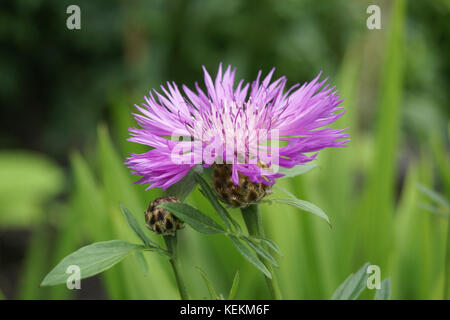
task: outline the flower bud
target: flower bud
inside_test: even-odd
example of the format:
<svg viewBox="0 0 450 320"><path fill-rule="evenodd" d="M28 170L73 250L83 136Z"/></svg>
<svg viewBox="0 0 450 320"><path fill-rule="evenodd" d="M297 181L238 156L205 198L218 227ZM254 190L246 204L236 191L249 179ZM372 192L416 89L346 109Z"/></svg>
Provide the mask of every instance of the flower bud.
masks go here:
<svg viewBox="0 0 450 320"><path fill-rule="evenodd" d="M145 212L145 219L147 227L158 234L167 235L174 235L176 231L184 227L184 223L174 215L166 209L157 206L164 203L177 203L179 202L175 197L171 196L164 196L156 199L150 203L148 208Z"/></svg>
<svg viewBox="0 0 450 320"><path fill-rule="evenodd" d="M232 166L225 164L215 164L213 170L212 179L213 177L213 186L218 197L222 202L232 207L239 207L243 208L261 201L266 196L272 192L271 186L263 183L255 183L250 180L250 178L238 172L239 180L239 185L235 185L232 180Z"/></svg>

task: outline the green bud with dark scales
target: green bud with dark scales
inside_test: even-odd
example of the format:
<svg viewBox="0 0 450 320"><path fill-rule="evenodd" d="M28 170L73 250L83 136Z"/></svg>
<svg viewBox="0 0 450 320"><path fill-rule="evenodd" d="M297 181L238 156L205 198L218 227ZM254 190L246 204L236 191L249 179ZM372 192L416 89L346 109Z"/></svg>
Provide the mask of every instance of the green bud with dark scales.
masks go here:
<svg viewBox="0 0 450 320"><path fill-rule="evenodd" d="M224 203L231 207L239 207L244 208L249 206L249 205L258 203L266 196L272 193L271 186L263 183L255 183L251 181L249 177L239 173L239 185L235 185L232 180L232 166L227 164L215 164L213 168L212 178L213 180L213 186L218 198Z"/></svg>
<svg viewBox="0 0 450 320"><path fill-rule="evenodd" d="M174 215L166 209L158 207L159 204L168 203L179 202L175 197L171 196L164 196L156 199L150 203L148 208L145 212L145 219L147 227L158 234L167 235L174 235L176 231L184 227L184 223Z"/></svg>

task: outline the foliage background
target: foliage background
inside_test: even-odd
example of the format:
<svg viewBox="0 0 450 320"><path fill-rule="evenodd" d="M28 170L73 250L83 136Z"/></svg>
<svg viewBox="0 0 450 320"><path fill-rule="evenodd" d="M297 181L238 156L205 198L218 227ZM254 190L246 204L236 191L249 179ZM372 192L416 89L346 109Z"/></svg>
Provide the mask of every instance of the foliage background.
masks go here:
<svg viewBox="0 0 450 320"><path fill-rule="evenodd" d="M148 255L150 273L144 277L133 257L101 275L82 282L82 291L70 292L65 287L39 288L40 281L61 258L84 244L109 239L137 241L120 214L119 201L129 207L141 222L147 203L160 194L156 189L145 193L144 187L132 185L133 179L122 164L128 152L143 152L142 147L126 142L127 128L134 125L131 114L135 103L141 103L147 92L168 80L193 86L195 81L202 81L202 64L214 74L220 61L237 66L239 78L253 79L260 68L266 73L275 65L277 76L286 75L290 84L311 80L321 69L340 90L348 113L335 126L348 126L352 140L345 149L322 151L318 159L319 169L281 184L300 198L316 203L326 211L333 223L332 231L319 219L294 209L276 205L263 207L263 218L270 238L279 244L283 253L278 272L284 297L291 299L327 299L344 279L367 261L380 266L383 278L390 276L394 299L443 299L450 266L445 267L449 219L424 210L420 204L430 202L417 188L418 182L450 199L450 182L448 123L449 117L449 59L450 5L448 1L323 1L220 0L91 1L2 1L0 15L0 146L0 297L24 299L87 298L134 298L153 299L176 298L177 294L167 261L156 255ZM268 298L262 275L240 257L224 237L199 235L187 227L181 234L180 245L189 287L196 298L207 297L207 290L194 266L200 266L214 283L218 292L228 292L235 270L240 268L241 280L237 298ZM77 3L81 8L82 29L74 32L66 28L66 7ZM382 15L382 30L368 30L366 8L371 4L379 4ZM211 208L196 190L187 201L200 208Z"/></svg>

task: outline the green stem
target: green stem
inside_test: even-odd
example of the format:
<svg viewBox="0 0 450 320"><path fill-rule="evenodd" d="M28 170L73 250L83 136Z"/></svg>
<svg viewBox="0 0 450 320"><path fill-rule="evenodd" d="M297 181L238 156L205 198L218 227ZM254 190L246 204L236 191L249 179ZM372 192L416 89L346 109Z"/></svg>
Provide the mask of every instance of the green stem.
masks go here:
<svg viewBox="0 0 450 320"><path fill-rule="evenodd" d="M258 205L250 205L250 206L246 208L241 208L241 210L249 235L258 237L263 238L265 237L264 230L260 213ZM272 264L264 259L260 259L268 269L272 276L272 278L265 276L266 282L268 286L270 292L273 299L280 300L282 299L281 293L279 287L274 270Z"/></svg>
<svg viewBox="0 0 450 320"><path fill-rule="evenodd" d="M450 218L448 218L447 237L446 252L445 271L444 296L444 300L449 300L450 298L450 247Z"/></svg>
<svg viewBox="0 0 450 320"><path fill-rule="evenodd" d="M182 300L189 300L189 296L187 292L185 283L182 276L181 270L181 266L180 262L178 258L177 241L177 234L171 235L163 236L166 244L167 249L170 255L170 259L169 260L171 264L176 280L180 295Z"/></svg>

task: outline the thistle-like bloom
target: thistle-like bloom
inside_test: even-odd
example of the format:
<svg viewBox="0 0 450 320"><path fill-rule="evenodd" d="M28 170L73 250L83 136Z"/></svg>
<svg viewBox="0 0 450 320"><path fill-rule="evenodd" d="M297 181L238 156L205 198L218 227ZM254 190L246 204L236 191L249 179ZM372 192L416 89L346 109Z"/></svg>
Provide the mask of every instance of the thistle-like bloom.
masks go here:
<svg viewBox="0 0 450 320"><path fill-rule="evenodd" d="M156 91L150 92L142 107L135 105L140 114L133 114L140 128L130 128L131 141L150 146L151 150L142 154L131 154L126 163L132 173L143 177L137 183L150 184L149 188L158 187L165 189L182 179L192 167L198 164L208 167L215 163L226 163L231 165L232 180L235 185L239 185L239 174L246 176L255 183L273 184L277 178L284 176L277 171L278 167L291 168L297 165L302 165L315 159L318 151L327 147L341 147L348 139L344 129L322 128L338 119L345 111L339 106L342 101L337 94L336 88L325 85L326 80L319 81L321 73L309 83L297 84L285 91L287 79L283 77L271 82L274 69L260 82L261 71L251 85L242 80L235 86L235 69L231 70L230 65L223 74L221 64L214 82L204 67L205 93L196 82L196 93L183 85L184 96L175 83L167 83L167 88L161 86L162 94Z"/></svg>

